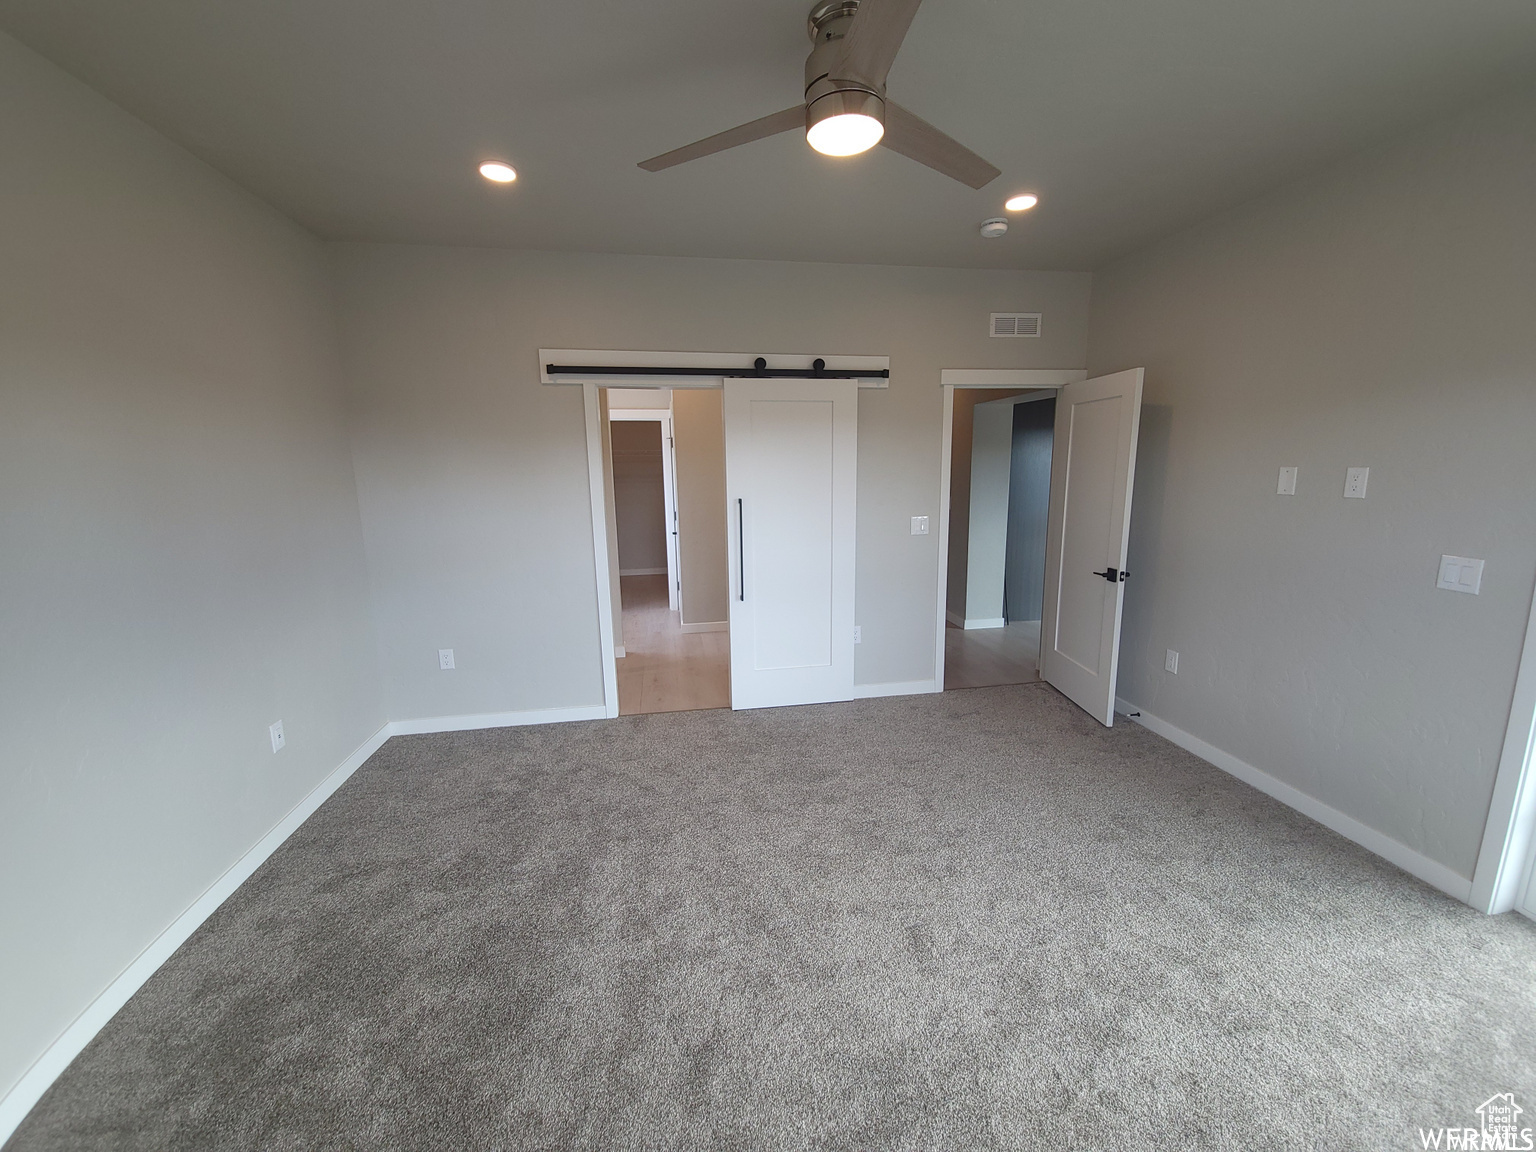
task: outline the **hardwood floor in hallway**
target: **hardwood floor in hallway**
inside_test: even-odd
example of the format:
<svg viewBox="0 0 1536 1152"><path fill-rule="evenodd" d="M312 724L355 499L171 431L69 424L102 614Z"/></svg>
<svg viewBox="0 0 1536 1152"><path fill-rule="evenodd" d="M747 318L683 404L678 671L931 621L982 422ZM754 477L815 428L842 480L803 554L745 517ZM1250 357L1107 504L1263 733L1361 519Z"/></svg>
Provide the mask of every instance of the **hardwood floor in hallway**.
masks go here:
<svg viewBox="0 0 1536 1152"><path fill-rule="evenodd" d="M963 630L951 624L945 629L945 690L1027 683L1039 680L1040 621L1021 621L999 628Z"/></svg>
<svg viewBox="0 0 1536 1152"><path fill-rule="evenodd" d="M678 613L669 609L665 574L621 577L623 643L627 654L617 662L620 715L626 715L730 707L729 633L724 631L684 634Z"/></svg>

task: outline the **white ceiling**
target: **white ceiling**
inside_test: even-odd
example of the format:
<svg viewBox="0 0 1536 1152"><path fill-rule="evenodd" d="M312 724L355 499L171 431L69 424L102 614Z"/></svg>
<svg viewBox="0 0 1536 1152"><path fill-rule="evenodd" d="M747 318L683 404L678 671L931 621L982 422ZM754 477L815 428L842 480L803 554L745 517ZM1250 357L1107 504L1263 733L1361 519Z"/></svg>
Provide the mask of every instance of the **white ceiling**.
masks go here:
<svg viewBox="0 0 1536 1152"><path fill-rule="evenodd" d="M1085 268L1265 190L1425 117L1536 77L1536 2L1518 0L927 0L890 77L890 95L994 162L1005 175L978 193L885 150L839 162L816 155L793 133L653 175L634 167L638 160L799 101L809 0L0 0L0 25L324 237L660 254L1014 268ZM979 239L976 227L1016 190L1037 191L1042 203L999 242ZM506 189L485 185L474 168L486 156L506 157L523 177Z"/></svg>

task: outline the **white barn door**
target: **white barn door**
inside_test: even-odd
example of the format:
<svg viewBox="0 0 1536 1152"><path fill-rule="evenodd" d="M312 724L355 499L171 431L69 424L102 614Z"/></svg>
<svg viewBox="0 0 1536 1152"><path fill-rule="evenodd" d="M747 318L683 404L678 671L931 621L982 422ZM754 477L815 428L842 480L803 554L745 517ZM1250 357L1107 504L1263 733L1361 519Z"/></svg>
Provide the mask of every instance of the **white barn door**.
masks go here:
<svg viewBox="0 0 1536 1152"><path fill-rule="evenodd" d="M727 379L723 387L730 553L730 633L733 709L852 699L858 385L855 381Z"/></svg>
<svg viewBox="0 0 1536 1152"><path fill-rule="evenodd" d="M1140 368L1063 386L1057 400L1041 638L1040 676L1108 727L1113 723L1129 524L1144 371Z"/></svg>

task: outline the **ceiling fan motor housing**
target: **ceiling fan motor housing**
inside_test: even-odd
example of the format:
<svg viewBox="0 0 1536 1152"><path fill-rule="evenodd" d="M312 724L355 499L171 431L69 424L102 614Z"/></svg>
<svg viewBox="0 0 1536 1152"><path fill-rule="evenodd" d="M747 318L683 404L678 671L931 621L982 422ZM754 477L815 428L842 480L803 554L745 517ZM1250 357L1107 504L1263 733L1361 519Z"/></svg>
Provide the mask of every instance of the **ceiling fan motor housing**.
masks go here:
<svg viewBox="0 0 1536 1152"><path fill-rule="evenodd" d="M805 66L806 130L821 121L842 114L860 114L869 116L884 124L885 115L883 92L852 79L832 78L830 72L842 53L841 43L859 7L859 0L820 0L811 11L808 20L808 32L814 45Z"/></svg>
<svg viewBox="0 0 1536 1152"><path fill-rule="evenodd" d="M819 0L810 11L807 23L808 37L815 43L841 39L859 6L859 0Z"/></svg>

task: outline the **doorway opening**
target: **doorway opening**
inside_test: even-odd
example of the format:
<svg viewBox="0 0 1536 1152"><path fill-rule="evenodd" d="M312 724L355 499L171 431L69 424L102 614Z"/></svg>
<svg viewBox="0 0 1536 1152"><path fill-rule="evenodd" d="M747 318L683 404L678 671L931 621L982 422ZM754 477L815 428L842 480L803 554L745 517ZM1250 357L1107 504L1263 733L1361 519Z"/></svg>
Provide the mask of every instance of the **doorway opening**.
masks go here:
<svg viewBox="0 0 1536 1152"><path fill-rule="evenodd" d="M619 715L731 707L723 422L720 390L614 387L600 389L600 415L604 454L608 547Z"/></svg>
<svg viewBox="0 0 1536 1152"><path fill-rule="evenodd" d="M1144 370L1137 367L1087 380L1086 373L1031 370L945 370L941 450L940 555L935 684L938 688L1044 680L1107 727L1114 720L1131 508ZM1049 484L1031 483L1045 452L1044 420L1020 414L1019 500L1014 501L1014 580L1008 580L1009 516L1001 495L1014 489L1014 409L1040 404L1029 393L1054 392L1054 424L1050 439ZM1006 645L1009 623L1032 624L1036 562L1026 545L1041 498L1045 500L1044 566L1034 675L1027 669L1032 637L1020 629L1018 646ZM969 633L993 630L997 648L967 674L964 650L954 679L948 678L948 650L973 645ZM968 420L970 441L957 449L955 428ZM952 532L952 517L965 519L963 532ZM990 510L982 506L989 492L996 500ZM966 491L951 497L955 482ZM977 394L978 389L998 390L991 396Z"/></svg>
<svg viewBox="0 0 1536 1152"><path fill-rule="evenodd" d="M961 388L954 391L951 435L944 648L944 690L1034 682L1039 679L1040 632L1045 578L1056 389Z"/></svg>
<svg viewBox="0 0 1536 1152"><path fill-rule="evenodd" d="M878 357L747 356L743 355L540 350L546 384L581 375L585 430L605 714L729 707L739 709L854 699L854 550L857 533L857 434L859 389L885 386L889 365ZM675 535L675 569L659 590L654 551L620 548L613 429L633 421L662 424L662 488L671 483L675 505L662 517ZM621 502L649 512L650 528L635 528L633 537L654 543L656 458L654 437L620 430L622 483L651 490Z"/></svg>

